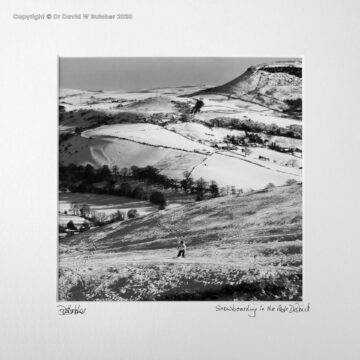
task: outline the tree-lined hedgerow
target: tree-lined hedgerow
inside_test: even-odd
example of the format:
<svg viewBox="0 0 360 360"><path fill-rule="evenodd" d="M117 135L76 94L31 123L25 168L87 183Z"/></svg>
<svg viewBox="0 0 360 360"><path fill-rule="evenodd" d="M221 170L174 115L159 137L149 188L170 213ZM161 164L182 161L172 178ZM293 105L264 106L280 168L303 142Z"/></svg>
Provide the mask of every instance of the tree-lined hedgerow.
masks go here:
<svg viewBox="0 0 360 360"><path fill-rule="evenodd" d="M296 116L301 116L302 114L302 98L298 98L296 99L289 99L285 100L285 102L288 106L288 110L287 108L284 112L289 113L287 114L292 114Z"/></svg>
<svg viewBox="0 0 360 360"><path fill-rule="evenodd" d="M276 124L266 124L248 119L242 120L234 118L219 117L217 118L211 119L210 124L212 126L227 128L243 131L257 133L262 133L273 136L281 136L298 139L302 139L302 126L300 125L293 124L286 127L281 127Z"/></svg>
<svg viewBox="0 0 360 360"><path fill-rule="evenodd" d="M166 195L159 190L164 189L170 189L176 192L182 191L185 194L194 195L197 201L210 198L232 194L237 194L242 193L242 189L237 189L233 186L219 188L218 184L214 181L208 182L201 178L195 181L191 176L191 172L184 172L184 176L182 180L169 179L166 175L160 174L159 170L151 166L141 167L133 166L130 168L119 169L116 165L111 169L106 165L96 170L92 165L80 166L72 164L66 166L60 166L59 171L59 182L60 190L68 190L72 192L89 193L105 194L130 197L142 200L148 200L163 209L166 205ZM137 179L136 186L131 184Z"/></svg>

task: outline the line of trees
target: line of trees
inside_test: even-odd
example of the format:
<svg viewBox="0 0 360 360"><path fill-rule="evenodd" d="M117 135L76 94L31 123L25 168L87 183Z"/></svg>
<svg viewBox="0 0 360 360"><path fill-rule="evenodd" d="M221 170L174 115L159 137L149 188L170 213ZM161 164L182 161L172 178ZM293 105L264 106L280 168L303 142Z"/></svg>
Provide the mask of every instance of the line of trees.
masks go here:
<svg viewBox="0 0 360 360"><path fill-rule="evenodd" d="M60 190L68 189L72 192L90 193L105 194L130 197L142 200L147 200L163 209L166 205L166 198L164 193L160 191L159 187L163 189L170 189L176 192L182 191L184 194L193 195L198 202L206 198L212 198L225 195L242 193L242 189L238 190L233 186L219 187L215 180L208 182L201 178L195 181L192 177L190 172L184 172L182 180L169 179L166 175L160 174L159 170L151 166L141 167L133 166L130 168L119 169L116 165L111 169L106 165L96 170L92 165L80 166L71 164L67 166L60 166L59 171L59 180ZM133 185L134 180L138 181Z"/></svg>
<svg viewBox="0 0 360 360"><path fill-rule="evenodd" d="M298 99L288 99L284 101L288 106L288 110L287 108L284 112L288 113L289 115L293 115L299 117L303 116L302 115L302 99L300 98L296 98Z"/></svg>
<svg viewBox="0 0 360 360"><path fill-rule="evenodd" d="M293 156L295 149L291 148L285 148L281 146L274 142L271 142L269 145L269 149L273 149L272 150L284 153L291 153Z"/></svg>
<svg viewBox="0 0 360 360"><path fill-rule="evenodd" d="M212 126L227 128L243 131L257 133L262 133L267 134L273 136L281 136L298 139L302 139L302 125L293 124L286 127L281 127L276 124L266 124L259 122L254 121L250 119L240 119L221 117L217 118L211 119L210 124Z"/></svg>
<svg viewBox="0 0 360 360"><path fill-rule="evenodd" d="M249 143L252 143L264 145L268 141L263 139L256 133L245 132L245 135L243 136L227 135L225 139L224 138L224 142L233 144L234 145L241 145L245 146Z"/></svg>
<svg viewBox="0 0 360 360"><path fill-rule="evenodd" d="M261 138L257 133L250 133L246 132L244 136L227 135L223 142L230 144L229 143L236 146L241 145L246 147L242 150L245 156L247 156L252 152L246 146L250 144L259 144L263 146L267 146L270 149L278 152L285 153L289 153L293 155L295 151L301 151L301 149L290 147L284 147L280 145L275 142L270 142Z"/></svg>

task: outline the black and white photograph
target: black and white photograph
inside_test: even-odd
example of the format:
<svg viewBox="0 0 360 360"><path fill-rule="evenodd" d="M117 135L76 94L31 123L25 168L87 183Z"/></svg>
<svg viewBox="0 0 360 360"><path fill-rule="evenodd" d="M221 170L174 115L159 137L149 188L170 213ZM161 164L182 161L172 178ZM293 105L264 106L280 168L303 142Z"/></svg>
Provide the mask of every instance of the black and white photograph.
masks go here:
<svg viewBox="0 0 360 360"><path fill-rule="evenodd" d="M0 267L2 295L0 299L0 360L240 360L357 360L360 354L359 259L360 170L359 71L360 2L356 0L331 1L291 0L167 0L47 1L3 0L0 4L1 49L0 66L1 173L0 182Z"/></svg>
<svg viewBox="0 0 360 360"><path fill-rule="evenodd" d="M302 58L193 57L83 58L59 57L58 133L59 137L58 178L58 300L64 301L302 301L303 280L302 233L302 171L303 167L302 112Z"/></svg>

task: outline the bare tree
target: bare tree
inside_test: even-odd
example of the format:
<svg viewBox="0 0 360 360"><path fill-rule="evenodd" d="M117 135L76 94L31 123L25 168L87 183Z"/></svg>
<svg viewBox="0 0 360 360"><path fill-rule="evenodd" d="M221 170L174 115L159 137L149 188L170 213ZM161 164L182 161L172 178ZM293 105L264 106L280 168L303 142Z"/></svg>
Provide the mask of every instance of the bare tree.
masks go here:
<svg viewBox="0 0 360 360"><path fill-rule="evenodd" d="M75 202L70 204L70 209L73 215L77 216L78 215L80 210L79 209L79 204Z"/></svg>
<svg viewBox="0 0 360 360"><path fill-rule="evenodd" d="M89 217L90 215L90 206L87 204L83 204L79 205L80 216L85 217Z"/></svg>
<svg viewBox="0 0 360 360"><path fill-rule="evenodd" d="M112 170L112 174L116 176L119 175L119 167L116 165L113 166L111 172Z"/></svg>

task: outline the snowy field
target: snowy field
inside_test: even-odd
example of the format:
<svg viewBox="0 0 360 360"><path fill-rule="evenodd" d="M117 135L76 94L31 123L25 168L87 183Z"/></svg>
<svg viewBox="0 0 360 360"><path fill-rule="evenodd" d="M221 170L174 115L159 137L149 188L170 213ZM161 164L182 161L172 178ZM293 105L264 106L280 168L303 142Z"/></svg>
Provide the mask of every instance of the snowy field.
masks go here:
<svg viewBox="0 0 360 360"><path fill-rule="evenodd" d="M139 167L154 166L161 170L162 173L172 178L182 179L184 171L190 171L200 163L205 160L206 156L201 154L141 144L131 141L114 138L98 138L88 139L81 136L75 136L60 145L60 163L64 165L68 165L72 163L80 165L85 165L90 164L96 168L100 167L107 164L110 168L115 165L121 168L129 168L134 165Z"/></svg>
<svg viewBox="0 0 360 360"><path fill-rule="evenodd" d="M85 91L66 89L60 89L60 103L68 110L93 109L94 113L81 114L81 111L76 111L60 123L60 130L65 132L80 127L87 129L78 136L74 136L60 144L60 163L67 166L71 163L81 165L90 164L97 168L107 164L110 168L115 165L121 168L135 166L143 167L149 165L156 167L165 175L174 179L182 179L185 171L190 172L195 180L201 177L208 181L215 180L221 186L233 185L245 189L250 188L259 189L271 182L275 185L283 185L290 177L301 181L302 157L299 151L296 156L278 152L262 147L251 147L249 155L245 157L240 148L220 151L210 146L221 142L228 136L244 136L246 132L224 128L209 127L205 125L213 119L222 117L243 120L251 120L269 125L275 124L281 127L292 125L302 125L302 121L286 117L279 112L276 104L271 108L265 99L263 104L256 103L235 94L233 90L239 91L243 88L233 88L233 84L229 82L229 93L212 93L191 97L186 96L207 87L203 86L187 86L176 88L140 89L136 91ZM281 98L285 94L293 92L297 97L301 92L301 84L298 80L292 85L287 83L291 76L265 73L258 78L262 81L264 76L266 81L260 83L251 78L245 86L259 85L258 94L263 95L270 89L278 90L277 97ZM260 134L261 137L281 146L302 149L302 140L283 137ZM200 96L206 105L193 118L193 122L180 122L176 120L190 108ZM96 109L111 116L106 125L101 125ZM285 89L277 89L277 77ZM164 128L155 122L166 124ZM290 89L294 85L296 89Z"/></svg>
<svg viewBox="0 0 360 360"><path fill-rule="evenodd" d="M189 171L195 180L201 177L208 181L215 180L221 186L233 185L239 188L245 189L250 188L259 189L271 182L275 185L284 185L289 178L301 180L301 172L302 162L301 158L263 148L250 148L250 155L245 157L241 150L223 151L210 155L200 154L196 152L182 151L170 148L171 144L169 135L180 138L183 146L191 145L187 149L195 149L199 144L201 148L205 146L175 133L152 124L118 124L99 128L85 132L85 136L75 136L60 145L60 162L65 165L72 163L84 165L90 164L97 168L105 164L110 167L117 165L120 169L125 167L129 168L134 165L141 167L150 165L159 169L163 174L175 179L182 179L184 171ZM208 131L206 126L198 124L183 124L180 130L190 130L185 126L199 130L198 135L199 140L204 135L201 131ZM219 137L225 134L214 129L214 137ZM119 139L115 136L122 136L126 137L132 141ZM154 145L141 144L135 141L145 141ZM267 157L269 161L260 160L259 156ZM165 143L169 148L164 147ZM180 146L177 141L176 146Z"/></svg>
<svg viewBox="0 0 360 360"><path fill-rule="evenodd" d="M166 126L166 128L175 132L185 137L195 141L211 142L213 141L222 142L227 135L232 136L244 136L246 132L242 131L234 130L223 128L216 128L218 127L210 128L199 123L189 122L191 123L173 123Z"/></svg>
<svg viewBox="0 0 360 360"><path fill-rule="evenodd" d="M84 223L88 223L89 221L79 216L72 215L66 214L61 213L60 215L59 213L59 223L61 226L65 226L67 225L69 221L73 221L74 225L77 227L81 226Z"/></svg>
<svg viewBox="0 0 360 360"><path fill-rule="evenodd" d="M259 161L259 163L267 167L272 164L276 164L285 167L302 168L302 158L300 157L294 156L288 153L283 153L279 152L266 148L255 147L249 149L250 153L246 158L248 160L254 160ZM235 153L240 155L244 157L242 150L241 152L242 147L240 147L236 150L231 150L231 154ZM259 157L264 157L270 160L268 161L259 159Z"/></svg>
<svg viewBox="0 0 360 360"><path fill-rule="evenodd" d="M186 103L190 106L194 106L194 99L190 98L179 98L175 95L180 94L179 89L176 90L174 95L164 95L165 90L152 90L140 92L128 92L118 91L104 92L100 93L66 89L60 89L60 96L66 96L60 99L60 104L64 106L67 111L83 109L92 110L99 110L112 113L130 112L149 113L170 113L179 114L172 101ZM270 109L262 105L243 100L227 98L222 95L216 95L212 94L203 96L205 104L200 113L195 115L195 119L207 122L213 118L222 117L236 118L242 120L249 119L269 125L274 123L282 127L294 124L301 125L301 121L285 117L277 116L277 112ZM119 101L122 106L118 107Z"/></svg>
<svg viewBox="0 0 360 360"><path fill-rule="evenodd" d="M188 151L193 151L205 153L213 153L213 149L208 146L199 144L171 131L169 131L160 126L151 124L117 124L113 125L108 125L82 132L82 136L86 138L92 138L104 136L116 137L122 139L126 139L145 144L161 147L173 148Z"/></svg>
<svg viewBox="0 0 360 360"><path fill-rule="evenodd" d="M288 174L268 169L264 167L254 164L235 156L220 154L214 154L206 159L204 162L195 168L192 174L194 178L198 178L202 177L207 181L215 180L220 186L234 186L243 190L254 189L260 189L271 183L275 185L284 185L288 179L292 179L301 180L301 177L292 174Z"/></svg>
<svg viewBox="0 0 360 360"><path fill-rule="evenodd" d="M260 296L259 300L279 300L279 296L271 297L260 287L255 287L256 281L270 281L270 288L274 290L275 295L282 294L284 300L294 299L301 300L301 284L291 276L285 283L290 289L282 287L284 293L278 291L278 282L273 282L277 275L296 274L302 272L302 207L301 185L296 184L291 186L275 188L243 195L228 196L194 203L179 209L166 209L134 220L111 224L69 238L59 243L59 296L60 300L128 300L152 300L165 299L162 294L189 294L208 290L209 286L220 289L223 284L234 285L252 278L249 289L257 289L256 296ZM228 290L225 296L219 292L215 300L243 300L252 301L257 298L254 293L247 297L242 298L237 294L231 297ZM187 253L185 260L176 258L178 239L186 239ZM174 297L169 300L185 300ZM95 252L92 244L96 244Z"/></svg>

